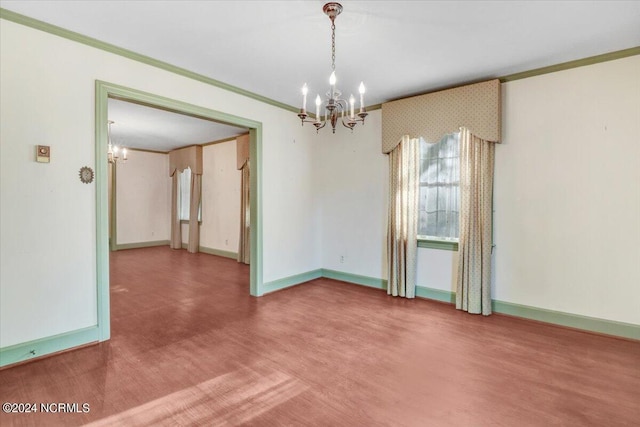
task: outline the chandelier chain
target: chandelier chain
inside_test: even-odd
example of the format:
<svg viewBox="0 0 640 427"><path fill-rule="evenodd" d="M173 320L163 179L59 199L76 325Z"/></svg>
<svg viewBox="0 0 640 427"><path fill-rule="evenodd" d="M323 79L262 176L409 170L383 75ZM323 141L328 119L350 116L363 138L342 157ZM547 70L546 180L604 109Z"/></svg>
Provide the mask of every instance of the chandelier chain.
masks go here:
<svg viewBox="0 0 640 427"><path fill-rule="evenodd" d="M331 25L332 33L332 70L335 71L335 25L333 18L332 20L332 27Z"/></svg>

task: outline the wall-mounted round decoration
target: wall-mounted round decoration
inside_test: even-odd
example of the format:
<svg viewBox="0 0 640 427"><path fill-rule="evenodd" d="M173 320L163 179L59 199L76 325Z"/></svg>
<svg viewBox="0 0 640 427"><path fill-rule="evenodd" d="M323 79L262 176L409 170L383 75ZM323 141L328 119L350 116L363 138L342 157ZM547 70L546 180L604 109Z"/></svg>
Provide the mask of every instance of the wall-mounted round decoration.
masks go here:
<svg viewBox="0 0 640 427"><path fill-rule="evenodd" d="M94 174L93 170L89 167L84 167L80 168L79 175L80 179L83 183L87 184L92 182L94 178Z"/></svg>

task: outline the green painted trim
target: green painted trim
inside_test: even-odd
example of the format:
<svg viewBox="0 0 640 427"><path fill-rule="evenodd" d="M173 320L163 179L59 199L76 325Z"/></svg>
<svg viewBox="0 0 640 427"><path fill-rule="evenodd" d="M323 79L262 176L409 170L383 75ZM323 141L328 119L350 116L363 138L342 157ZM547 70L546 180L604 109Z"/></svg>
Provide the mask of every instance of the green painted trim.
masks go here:
<svg viewBox="0 0 640 427"><path fill-rule="evenodd" d="M609 61L637 55L640 55L640 46L612 52L553 65L508 75L499 78L502 83L533 77L541 75L580 67Z"/></svg>
<svg viewBox="0 0 640 427"><path fill-rule="evenodd" d="M98 326L93 326L53 336L5 347L0 349L0 367L6 366L32 359L41 357L45 355L100 341L100 332Z"/></svg>
<svg viewBox="0 0 640 427"><path fill-rule="evenodd" d="M326 278L357 284L378 289L387 290L387 281L384 279L380 279L343 272L327 269L322 269L322 276Z"/></svg>
<svg viewBox="0 0 640 427"><path fill-rule="evenodd" d="M251 161L250 184L250 253L251 266L250 271L250 294L254 296L260 296L264 294L263 275L263 255L262 251L263 245L262 177L262 151L263 147L262 142L262 124L257 122L257 126L250 127L250 157Z"/></svg>
<svg viewBox="0 0 640 427"><path fill-rule="evenodd" d="M156 108L160 108L169 111L214 121L239 127L244 127L250 129L254 129L262 125L260 122L223 112L202 107L189 103L142 91L103 81L97 80L96 82L107 89L109 97Z"/></svg>
<svg viewBox="0 0 640 427"><path fill-rule="evenodd" d="M98 341L108 340L110 336L109 251L109 244L115 249L116 239L115 234L112 243L109 238L109 225L108 174L107 144L108 110L108 87L96 82L95 91L95 158L96 212L96 293L97 315ZM113 190L113 196L115 200L115 184ZM113 232L117 230L114 225ZM115 220L115 214L111 217ZM115 212L115 201L113 206Z"/></svg>
<svg viewBox="0 0 640 427"><path fill-rule="evenodd" d="M447 291L420 286L416 286L416 296L418 297L425 298L448 303L455 304L455 292Z"/></svg>
<svg viewBox="0 0 640 427"><path fill-rule="evenodd" d="M640 340L640 325L626 323L585 316L563 312L534 307L512 303L492 300L492 309L495 313L499 313L568 327L610 335L620 336L637 340Z"/></svg>
<svg viewBox="0 0 640 427"><path fill-rule="evenodd" d="M96 175L96 195L97 249L96 253L97 273L97 294L99 341L110 338L109 281L108 221L107 180L107 124L108 98L115 98L189 115L199 117L249 129L250 137L250 156L252 160L252 168L250 188L251 241L250 254L252 262L250 266L250 295L258 296L263 294L262 233L262 191L261 186L262 176L262 123L257 121L241 117L149 93L102 81L97 80L95 101Z"/></svg>
<svg viewBox="0 0 640 427"><path fill-rule="evenodd" d="M437 241L435 240L420 240L419 238L417 245L418 247L423 248L437 249L441 250L458 251L458 242Z"/></svg>
<svg viewBox="0 0 640 427"><path fill-rule="evenodd" d="M170 240L161 240L159 241L154 241L140 242L123 244L117 245L116 250L123 250L143 248L152 247L162 246L166 246L170 245Z"/></svg>
<svg viewBox="0 0 640 427"><path fill-rule="evenodd" d="M133 60L232 92L248 97L267 104L293 112L298 114L299 108L275 100L194 72L105 42L29 17L11 11L0 7L0 18L89 46ZM499 77L501 82L507 82L588 65L619 59L640 54L640 46L621 50L540 68ZM373 111L382 108L382 103L365 107L367 111ZM402 97L404 98L437 91L437 90ZM461 86L470 82L457 84L456 86ZM390 102L396 99L392 99L385 102Z"/></svg>
<svg viewBox="0 0 640 427"><path fill-rule="evenodd" d="M212 255L224 257L229 258L236 260L237 260L238 256L237 252L228 251L200 246L199 245L199 250L200 252Z"/></svg>
<svg viewBox="0 0 640 427"><path fill-rule="evenodd" d="M191 71L120 47L41 21L4 9L0 8L0 18L22 25L42 31L98 49L111 53L136 61L216 87L251 98L258 101L280 108L297 113L300 112L298 108L283 103L249 91Z"/></svg>
<svg viewBox="0 0 640 427"><path fill-rule="evenodd" d="M235 93L245 96L264 103L296 113L300 112L298 108L220 81L168 63L74 32L0 7L0 18L89 46L133 60L179 75ZM507 82L588 65L619 59L640 54L640 47L631 48L567 62L499 77L501 82ZM367 111L373 111L382 108L382 103L365 107ZM402 98L420 95L425 93L412 94ZM456 86L461 86L470 82L457 84ZM385 101L390 102L395 99Z"/></svg>
<svg viewBox="0 0 640 427"><path fill-rule="evenodd" d="M594 332L610 335L640 340L640 325L619 322L539 308L494 300L491 307L494 312L537 321ZM374 288L386 290L387 286L386 280L326 269L322 269L322 277L333 279ZM452 304L455 304L456 292L417 286L416 291L416 296Z"/></svg>
<svg viewBox="0 0 640 427"><path fill-rule="evenodd" d="M110 251L118 251L117 236L117 168L116 164L107 164L107 168L112 170L111 179L111 186L112 190L111 197L109 201L110 215L110 225L109 248Z"/></svg>
<svg viewBox="0 0 640 427"><path fill-rule="evenodd" d="M323 277L323 269L317 269L308 272L295 275L269 282L264 284L263 289L264 293L272 292L294 286L313 280L318 278Z"/></svg>

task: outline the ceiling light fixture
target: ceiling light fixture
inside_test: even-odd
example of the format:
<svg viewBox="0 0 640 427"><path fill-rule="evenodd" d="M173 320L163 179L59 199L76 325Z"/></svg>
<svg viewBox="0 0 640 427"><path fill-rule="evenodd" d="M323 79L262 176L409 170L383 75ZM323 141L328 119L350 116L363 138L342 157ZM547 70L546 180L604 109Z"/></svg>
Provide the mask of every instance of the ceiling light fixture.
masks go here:
<svg viewBox="0 0 640 427"><path fill-rule="evenodd" d="M118 146L112 144L111 133L111 125L115 122L111 120L108 120L108 152L107 150L108 158L108 162L115 165L118 161L126 162L127 158L127 149L125 148L120 149ZM120 158L120 150L122 153L122 158Z"/></svg>
<svg viewBox="0 0 640 427"><path fill-rule="evenodd" d="M307 120L308 115L306 111L306 105L308 89L306 82L302 88L303 100L302 107L298 116L301 120L303 126L305 122L313 123L317 131L325 126L328 119L331 124L333 133L335 133L338 118L340 118L344 126L352 130L358 121L364 124L365 117L369 114L365 111L363 98L365 91L364 85L361 81L359 88L360 98L360 109L356 119L355 108L355 97L351 95L347 104L346 100L340 98L341 92L336 89L335 56L335 19L342 12L343 8L339 3L331 2L323 5L323 12L331 19L332 41L332 72L329 79L330 89L326 94L327 98L323 103L319 93L315 99L316 111L316 116L315 120ZM324 117L320 115L322 106L323 106ZM345 119L345 111L347 116Z"/></svg>

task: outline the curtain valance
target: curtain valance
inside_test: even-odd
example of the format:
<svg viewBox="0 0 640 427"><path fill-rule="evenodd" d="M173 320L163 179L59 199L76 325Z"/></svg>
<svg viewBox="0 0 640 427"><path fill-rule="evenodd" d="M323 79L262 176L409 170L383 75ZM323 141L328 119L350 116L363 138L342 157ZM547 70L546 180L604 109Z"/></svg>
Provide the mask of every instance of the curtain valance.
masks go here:
<svg viewBox="0 0 640 427"><path fill-rule="evenodd" d="M238 170L242 169L245 164L249 158L249 134L239 135L236 139L237 153L237 168Z"/></svg>
<svg viewBox="0 0 640 427"><path fill-rule="evenodd" d="M457 132L461 126L469 129L472 134L487 141L500 142L501 128L501 110L500 81L496 79L488 81L393 101L382 104L382 152L386 154L393 150L402 139L402 136L408 134L412 137L423 137L429 142L437 142L446 134Z"/></svg>
<svg viewBox="0 0 640 427"><path fill-rule="evenodd" d="M170 166L169 171L169 176L173 176L176 170L180 172L188 167L191 169L191 173L197 175L202 175L203 171L202 152L202 146L195 145L171 151L169 155Z"/></svg>

